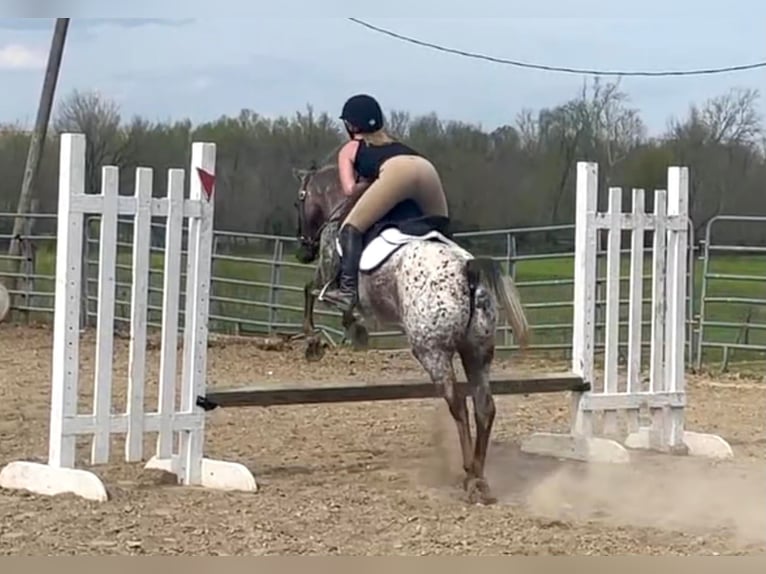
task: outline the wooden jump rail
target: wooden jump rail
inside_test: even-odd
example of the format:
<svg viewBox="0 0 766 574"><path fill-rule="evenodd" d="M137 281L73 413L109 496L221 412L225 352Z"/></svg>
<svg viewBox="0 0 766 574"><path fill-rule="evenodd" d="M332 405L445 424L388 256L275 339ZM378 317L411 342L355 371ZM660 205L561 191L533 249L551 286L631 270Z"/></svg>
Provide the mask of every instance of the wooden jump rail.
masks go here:
<svg viewBox="0 0 766 574"><path fill-rule="evenodd" d="M378 384L350 383L346 385L330 385L322 387L300 388L285 386L263 386L214 390L209 388L205 396L198 396L195 404L207 411L220 407L238 407L255 406L264 407L282 405L333 403L438 398L442 396L439 387L433 383L414 380L387 384ZM514 395L563 392L567 391L584 392L591 390L590 384L577 375L568 373L560 374L527 374L509 378L491 381L492 392L496 395ZM469 390L469 383L460 380L456 385L464 391Z"/></svg>

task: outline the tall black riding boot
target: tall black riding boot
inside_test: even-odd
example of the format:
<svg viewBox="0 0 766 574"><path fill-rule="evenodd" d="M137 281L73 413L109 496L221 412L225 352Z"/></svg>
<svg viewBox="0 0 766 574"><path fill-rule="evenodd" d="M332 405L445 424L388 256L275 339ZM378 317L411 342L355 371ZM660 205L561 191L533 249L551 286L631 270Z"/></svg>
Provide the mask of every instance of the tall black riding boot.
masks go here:
<svg viewBox="0 0 766 574"><path fill-rule="evenodd" d="M347 224L340 230L339 241L342 253L340 260L339 288L335 289L328 289L322 297L322 301L330 303L334 305L344 312L351 310L357 302L358 294L358 279L359 265L363 244L363 233L351 225Z"/></svg>

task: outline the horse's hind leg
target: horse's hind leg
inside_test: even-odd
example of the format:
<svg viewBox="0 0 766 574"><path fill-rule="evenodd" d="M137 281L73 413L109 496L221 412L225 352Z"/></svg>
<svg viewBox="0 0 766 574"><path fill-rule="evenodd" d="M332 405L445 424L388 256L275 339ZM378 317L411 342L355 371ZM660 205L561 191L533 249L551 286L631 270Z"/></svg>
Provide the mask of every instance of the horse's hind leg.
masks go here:
<svg viewBox="0 0 766 574"><path fill-rule="evenodd" d="M478 502L484 504L490 504L496 502L496 498L492 494L484 474L485 463L491 432L495 418L496 408L490 385L490 369L493 353L493 346L474 345L460 350L460 358L468 380L473 387L473 399L476 430L476 438L471 469L467 472L466 489L472 502Z"/></svg>
<svg viewBox="0 0 766 574"><path fill-rule="evenodd" d="M342 316L342 325L345 331L345 338L350 341L354 349L358 351L365 350L369 347L369 334L366 328L354 314L352 309L344 312Z"/></svg>
<svg viewBox="0 0 766 574"><path fill-rule="evenodd" d="M473 458L471 434L466 397L463 391L456 386L456 377L450 354L443 351L423 351L413 350L415 357L428 373L433 383L442 389L444 399L447 403L451 415L456 424L461 450L464 470L467 478L471 476L473 471Z"/></svg>

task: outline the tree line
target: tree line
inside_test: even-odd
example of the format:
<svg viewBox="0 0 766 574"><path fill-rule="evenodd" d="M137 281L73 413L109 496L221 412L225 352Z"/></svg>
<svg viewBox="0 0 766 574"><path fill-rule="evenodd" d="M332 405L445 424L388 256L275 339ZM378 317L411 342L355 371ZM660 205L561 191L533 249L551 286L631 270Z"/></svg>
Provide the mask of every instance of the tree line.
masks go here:
<svg viewBox="0 0 766 574"><path fill-rule="evenodd" d="M640 114L618 83L587 81L573 97L553 108L520 110L505 126L489 131L468 122L441 119L435 114L414 117L405 111L393 110L387 116L390 131L427 155L441 171L456 230L467 230L539 226L573 222L575 173L577 160L598 161L602 188L615 185L624 187L624 204L630 206L630 187L647 189L648 210L652 208L652 190L666 186L666 170L669 165L687 165L691 171L690 209L697 239L711 217L721 214L766 215L766 159L762 116L758 113L760 95L757 90L736 88L703 102L691 102L685 116L671 119L663 133L650 137ZM155 168L155 193L164 193L167 168L188 167L191 141L212 141L218 145L218 174L215 227L222 230L294 235L296 222L294 203L298 184L291 169L332 160L333 153L346 137L334 114L315 112L311 106L288 117L268 118L246 108L236 117L226 116L195 125L191 121L153 122L141 117L124 118L117 103L94 92L73 91L62 98L54 112L35 194L39 212L56 212L59 133L83 132L88 138L86 184L89 192L99 192L101 165L118 165L121 169L121 194L132 194L134 168L144 166ZM0 211L15 212L30 135L14 124L0 127ZM766 243L766 226L728 225L724 232L727 241ZM37 224L36 232L55 232L55 221ZM12 221L3 217L2 232L8 234Z"/></svg>

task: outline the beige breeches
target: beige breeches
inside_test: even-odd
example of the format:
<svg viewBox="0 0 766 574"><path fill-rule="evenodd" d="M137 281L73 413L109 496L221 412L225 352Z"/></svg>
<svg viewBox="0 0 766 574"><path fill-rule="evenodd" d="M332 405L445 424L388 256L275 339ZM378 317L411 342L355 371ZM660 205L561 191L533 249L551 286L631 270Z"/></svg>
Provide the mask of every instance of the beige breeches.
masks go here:
<svg viewBox="0 0 766 574"><path fill-rule="evenodd" d="M411 199L417 203L424 215L431 216L448 216L447 200L437 171L430 161L420 156L401 155L393 157L386 161L381 168L379 176L363 193L349 213L343 223L352 225L360 231L365 232L401 201Z"/></svg>

